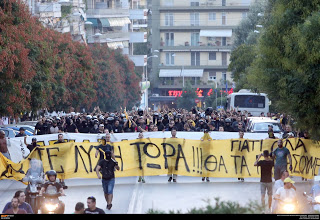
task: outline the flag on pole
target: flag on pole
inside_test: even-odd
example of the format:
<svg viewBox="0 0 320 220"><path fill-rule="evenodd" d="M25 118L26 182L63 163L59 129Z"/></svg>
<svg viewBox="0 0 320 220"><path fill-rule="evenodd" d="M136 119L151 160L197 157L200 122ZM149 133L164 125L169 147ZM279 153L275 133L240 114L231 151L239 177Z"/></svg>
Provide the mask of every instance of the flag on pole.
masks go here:
<svg viewBox="0 0 320 220"><path fill-rule="evenodd" d="M128 115L126 111L126 107L125 106L124 113L126 118L129 124L128 125L130 129L131 127L131 121L129 119Z"/></svg>
<svg viewBox="0 0 320 220"><path fill-rule="evenodd" d="M228 82L226 80L226 92L228 95Z"/></svg>

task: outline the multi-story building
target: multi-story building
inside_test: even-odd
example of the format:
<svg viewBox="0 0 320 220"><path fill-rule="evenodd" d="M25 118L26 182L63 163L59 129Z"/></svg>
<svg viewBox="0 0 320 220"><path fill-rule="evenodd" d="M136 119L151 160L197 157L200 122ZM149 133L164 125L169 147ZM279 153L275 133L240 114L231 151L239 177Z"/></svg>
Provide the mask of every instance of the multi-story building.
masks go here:
<svg viewBox="0 0 320 220"><path fill-rule="evenodd" d="M88 43L108 43L109 48L116 49L122 48L122 53L128 55L131 60L135 63L135 69L140 72L143 77L140 85L141 87L142 96L141 107L147 107L147 96L148 86L150 84L145 76L147 61L147 54L134 54L134 44L139 43L147 43L148 30L147 15L148 11L147 7L146 0L89 0L87 3L87 21L91 22L92 26L87 28L87 35Z"/></svg>
<svg viewBox="0 0 320 220"><path fill-rule="evenodd" d="M92 22L92 27L87 29L87 35L88 43L107 43L110 48L114 49L121 48L124 54L129 54L129 42L130 38L129 29L129 24L131 23L129 17L130 16L129 9L129 0L88 0L86 13L87 17L87 21Z"/></svg>
<svg viewBox="0 0 320 220"><path fill-rule="evenodd" d="M86 16L84 11L85 9L85 5L84 0L44 0L40 1L36 0L23 0L28 6L31 14L39 19L43 26L48 28L53 29L61 33L70 33L74 41L78 41L86 43L85 30Z"/></svg>
<svg viewBox="0 0 320 220"><path fill-rule="evenodd" d="M233 41L233 29L237 27L242 18L246 17L250 5L254 0L152 0L152 48L160 51L159 55L159 59L153 59L152 72L150 101L153 105L166 104L174 104L176 97L180 95L183 88L188 81L197 92L200 100L206 96L212 94L212 88L218 87L223 90L230 89L232 86L231 72L227 72Z"/></svg>

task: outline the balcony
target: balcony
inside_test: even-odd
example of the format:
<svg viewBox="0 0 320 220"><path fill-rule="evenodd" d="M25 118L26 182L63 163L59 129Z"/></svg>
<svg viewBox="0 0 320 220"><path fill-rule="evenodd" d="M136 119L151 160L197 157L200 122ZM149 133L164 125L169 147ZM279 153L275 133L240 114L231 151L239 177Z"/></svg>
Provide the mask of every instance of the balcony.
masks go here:
<svg viewBox="0 0 320 220"><path fill-rule="evenodd" d="M132 60L134 62L135 66L141 66L139 67L146 66L147 64L146 59L147 61L147 55L129 55L130 60Z"/></svg>
<svg viewBox="0 0 320 220"><path fill-rule="evenodd" d="M191 11L198 10L211 10L209 11L216 10L249 10L250 4L250 0L248 0L245 2L240 2L239 0L229 1L225 2L225 4L222 3L222 1L208 0L199 0L201 1L196 1L192 2L188 1L175 2L174 5L165 5L165 4L159 7L160 12L161 11L188 11L193 10Z"/></svg>
<svg viewBox="0 0 320 220"><path fill-rule="evenodd" d="M35 13L38 14L40 14L40 18L46 17L50 17L59 18L61 17L61 6L60 4L56 2L44 3L39 3L39 1L36 5L35 9Z"/></svg>
<svg viewBox="0 0 320 220"><path fill-rule="evenodd" d="M147 42L147 32L130 32L130 43L142 43Z"/></svg>
<svg viewBox="0 0 320 220"><path fill-rule="evenodd" d="M199 44L199 46L188 46L184 45L172 46L161 46L158 48L164 52L190 52L197 51L201 52L201 51L205 52L208 51L227 52L231 52L232 48L232 46L231 45L225 46L219 46L211 44Z"/></svg>
<svg viewBox="0 0 320 220"><path fill-rule="evenodd" d="M88 39L87 42L90 43L103 43L114 42L129 41L130 37L130 33L128 32L114 31L112 32L104 33L100 35L101 34L91 35L90 35L86 38Z"/></svg>
<svg viewBox="0 0 320 220"><path fill-rule="evenodd" d="M130 9L130 19L147 19L147 17L148 9Z"/></svg>
<svg viewBox="0 0 320 220"><path fill-rule="evenodd" d="M223 29L234 29L238 27L239 26L234 25L234 26L221 25L217 26L203 26L205 25L197 26L191 26L190 23L186 22L184 25L174 26L176 25L166 26L160 26L159 29L161 31L182 31L180 32L192 31L199 30L197 31L204 30Z"/></svg>
<svg viewBox="0 0 320 220"><path fill-rule="evenodd" d="M87 9L86 14L87 12L87 17L92 18L96 18L119 17L129 16L129 10L127 9Z"/></svg>

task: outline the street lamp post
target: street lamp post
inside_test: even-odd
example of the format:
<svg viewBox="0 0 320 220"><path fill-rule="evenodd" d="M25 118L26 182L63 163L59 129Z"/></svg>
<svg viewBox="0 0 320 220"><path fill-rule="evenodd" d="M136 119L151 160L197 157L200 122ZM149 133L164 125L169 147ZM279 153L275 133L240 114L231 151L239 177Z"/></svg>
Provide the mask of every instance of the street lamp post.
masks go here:
<svg viewBox="0 0 320 220"><path fill-rule="evenodd" d="M151 58L157 58L158 56L159 55L155 55L147 57L146 69L145 80L144 80L146 84L146 86L147 86L148 76L148 60ZM144 99L145 107L147 110L148 112L148 87L146 87L145 91L144 92ZM155 50L154 52L159 52Z"/></svg>
<svg viewBox="0 0 320 220"><path fill-rule="evenodd" d="M180 76L181 75L183 79L183 84L182 87L183 85L183 89L185 84L184 77L184 72L183 74L184 70L184 65L182 65ZM170 56L176 57L176 54L174 53Z"/></svg>

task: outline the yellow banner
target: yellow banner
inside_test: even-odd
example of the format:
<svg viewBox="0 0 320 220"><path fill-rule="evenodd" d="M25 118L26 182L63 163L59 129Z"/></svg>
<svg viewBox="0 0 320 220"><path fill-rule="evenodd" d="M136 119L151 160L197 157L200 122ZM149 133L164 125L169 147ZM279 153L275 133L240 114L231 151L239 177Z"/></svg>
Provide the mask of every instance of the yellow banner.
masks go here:
<svg viewBox="0 0 320 220"><path fill-rule="evenodd" d="M260 177L260 168L254 166L257 156L265 150L271 151L277 148L277 139L258 140L240 139L219 140L203 141L174 138L167 138L163 139L155 138L145 139L127 140L113 143L115 156L120 166L120 171L116 171L116 177L134 176L138 176L142 175L147 176L169 174L176 174L185 176L206 177L230 177L237 178ZM41 160L45 171L53 169L57 171L59 178L67 179L72 178L96 178L95 168L100 158L95 158L96 148L100 143L82 143L71 142L60 144L40 147L31 152L28 158L17 163L8 160L0 153L0 179L14 179L20 181L25 175L29 167L29 162L31 158L36 158ZM283 146L287 148L291 152L293 169L290 175L311 179L318 174L320 163L320 144L311 140L293 138L284 141Z"/></svg>

